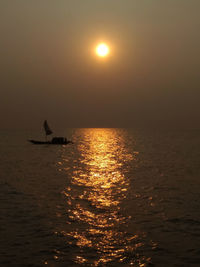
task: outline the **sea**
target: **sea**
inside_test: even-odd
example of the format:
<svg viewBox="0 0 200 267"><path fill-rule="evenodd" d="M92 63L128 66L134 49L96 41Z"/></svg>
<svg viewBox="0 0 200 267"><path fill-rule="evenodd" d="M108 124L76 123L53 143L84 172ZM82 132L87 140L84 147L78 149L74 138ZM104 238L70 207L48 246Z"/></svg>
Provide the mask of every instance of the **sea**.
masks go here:
<svg viewBox="0 0 200 267"><path fill-rule="evenodd" d="M200 129L186 129L149 127L140 129L100 128L66 129L63 134L75 144L61 145L32 145L27 139L43 139L43 135L22 131L0 131L0 266L38 267L43 266L59 267L88 266L131 266L135 267L162 266L178 266L183 267L200 266Z"/></svg>

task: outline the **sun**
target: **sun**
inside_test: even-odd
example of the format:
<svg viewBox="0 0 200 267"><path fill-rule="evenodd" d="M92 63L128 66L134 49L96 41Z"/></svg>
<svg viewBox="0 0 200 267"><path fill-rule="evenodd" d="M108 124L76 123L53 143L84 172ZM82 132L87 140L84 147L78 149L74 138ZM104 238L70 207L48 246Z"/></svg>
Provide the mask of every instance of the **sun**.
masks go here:
<svg viewBox="0 0 200 267"><path fill-rule="evenodd" d="M110 51L109 47L108 45L104 43L101 43L97 45L96 50L96 54L100 57L104 57L108 56L108 55Z"/></svg>

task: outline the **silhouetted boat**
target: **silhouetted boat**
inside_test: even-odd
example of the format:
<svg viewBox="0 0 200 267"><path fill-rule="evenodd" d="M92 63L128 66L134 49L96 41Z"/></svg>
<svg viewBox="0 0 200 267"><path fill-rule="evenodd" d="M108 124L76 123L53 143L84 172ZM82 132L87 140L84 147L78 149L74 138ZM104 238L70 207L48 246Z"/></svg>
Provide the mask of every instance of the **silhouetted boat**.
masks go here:
<svg viewBox="0 0 200 267"><path fill-rule="evenodd" d="M63 145L73 143L73 142L64 137L53 137L51 141L47 141L47 136L52 134L53 133L50 128L46 120L45 120L43 125L44 127L45 132L46 136L46 141L29 140L28 141L34 144L40 144L38 145L45 144L55 145L58 144Z"/></svg>

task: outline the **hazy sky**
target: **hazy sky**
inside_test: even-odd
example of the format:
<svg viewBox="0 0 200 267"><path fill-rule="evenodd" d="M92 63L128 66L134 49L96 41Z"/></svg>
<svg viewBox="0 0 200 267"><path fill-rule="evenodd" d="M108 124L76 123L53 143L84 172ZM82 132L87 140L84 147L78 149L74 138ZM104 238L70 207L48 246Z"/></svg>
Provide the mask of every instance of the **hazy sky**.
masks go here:
<svg viewBox="0 0 200 267"><path fill-rule="evenodd" d="M25 128L38 127L45 118L57 127L62 125L70 127L108 127L133 126L136 121L144 122L161 120L184 121L197 121L200 117L200 71L200 18L199 14L200 6L200 0L53 0L17 0L0 0L0 49L1 87L0 110L1 128L23 127ZM95 45L102 40L110 45L111 53L109 57L103 61L96 57L94 53Z"/></svg>

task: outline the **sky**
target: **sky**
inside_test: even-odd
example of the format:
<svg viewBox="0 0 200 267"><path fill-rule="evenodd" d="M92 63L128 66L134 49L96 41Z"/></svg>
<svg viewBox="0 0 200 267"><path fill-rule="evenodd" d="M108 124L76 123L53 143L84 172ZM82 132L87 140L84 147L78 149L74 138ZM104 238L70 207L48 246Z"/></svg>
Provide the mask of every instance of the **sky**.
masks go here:
<svg viewBox="0 0 200 267"><path fill-rule="evenodd" d="M200 107L199 103L200 95L200 36L199 32L200 20L199 14L200 6L199 0L80 0L40 0L0 0L0 52L1 56L0 65L1 76L0 81L1 94L0 103L0 114L1 128L36 128L46 119L56 127L112 127L133 127L137 123L164 122L170 121L176 123L181 122L198 124L200 116ZM95 46L102 41L107 43L110 48L110 56L103 60L97 57L94 52Z"/></svg>

